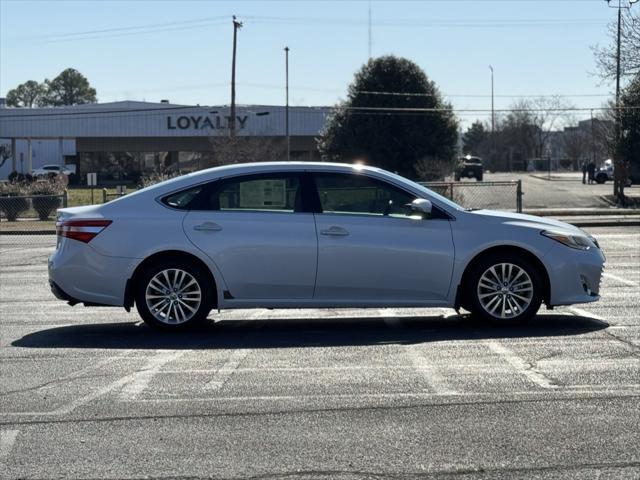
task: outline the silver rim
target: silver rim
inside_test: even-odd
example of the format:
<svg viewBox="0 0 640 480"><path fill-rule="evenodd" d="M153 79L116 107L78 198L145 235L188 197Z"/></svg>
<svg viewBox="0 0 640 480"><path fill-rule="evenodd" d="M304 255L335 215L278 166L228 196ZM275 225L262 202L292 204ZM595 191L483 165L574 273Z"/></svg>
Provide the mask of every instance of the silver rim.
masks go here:
<svg viewBox="0 0 640 480"><path fill-rule="evenodd" d="M478 299L484 310L491 315L497 318L509 319L520 315L530 306L533 296L533 283L528 273L518 266L510 263L502 263L491 266L483 273L478 283L477 290Z"/></svg>
<svg viewBox="0 0 640 480"><path fill-rule="evenodd" d="M145 296L148 309L157 320L166 324L181 324L191 319L200 307L202 295L200 287L196 279L189 273L180 269L167 269L159 272L151 279L146 289Z"/></svg>

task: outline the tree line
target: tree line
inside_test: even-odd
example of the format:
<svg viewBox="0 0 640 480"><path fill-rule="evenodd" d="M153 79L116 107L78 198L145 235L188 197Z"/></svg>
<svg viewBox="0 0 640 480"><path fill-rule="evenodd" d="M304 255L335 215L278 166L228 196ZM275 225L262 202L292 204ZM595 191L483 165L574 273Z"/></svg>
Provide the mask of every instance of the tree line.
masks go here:
<svg viewBox="0 0 640 480"><path fill-rule="evenodd" d="M26 108L77 105L97 102L96 91L90 84L86 77L73 68L67 68L51 80L47 79L40 83L34 80L29 80L8 91L6 98L7 106Z"/></svg>

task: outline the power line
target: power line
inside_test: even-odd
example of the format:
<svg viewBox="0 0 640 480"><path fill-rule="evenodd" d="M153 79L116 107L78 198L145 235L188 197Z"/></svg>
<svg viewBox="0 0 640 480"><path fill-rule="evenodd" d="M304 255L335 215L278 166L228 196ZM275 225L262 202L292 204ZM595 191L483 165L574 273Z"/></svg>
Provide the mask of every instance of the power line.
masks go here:
<svg viewBox="0 0 640 480"><path fill-rule="evenodd" d="M375 21L370 20L364 21L358 18L304 17L250 16L243 16L246 22L260 24L325 25L338 25L355 26L353 25L388 27L461 27L517 28L531 26L552 27L593 26L607 25L607 21L600 19L474 19L467 20L461 19L405 19L401 18ZM33 39L38 44L66 42L78 40L89 40L156 33L194 28L201 28L214 25L224 25L229 16L216 16L195 19L100 29L26 37L17 40Z"/></svg>

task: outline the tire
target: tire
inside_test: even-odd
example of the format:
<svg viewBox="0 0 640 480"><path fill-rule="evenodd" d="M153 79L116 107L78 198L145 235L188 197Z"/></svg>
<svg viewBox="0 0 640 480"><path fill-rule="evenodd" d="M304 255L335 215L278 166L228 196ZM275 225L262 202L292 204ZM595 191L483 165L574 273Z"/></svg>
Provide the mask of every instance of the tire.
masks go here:
<svg viewBox="0 0 640 480"><path fill-rule="evenodd" d="M465 302L469 307L474 317L483 321L505 325L526 323L534 317L538 311L542 302L544 281L539 268L527 259L512 253L497 253L486 256L472 266L464 288L465 296Z"/></svg>
<svg viewBox="0 0 640 480"><path fill-rule="evenodd" d="M481 173L479 174L478 174L476 178L478 182L479 180L480 182L483 181L483 174Z"/></svg>
<svg viewBox="0 0 640 480"><path fill-rule="evenodd" d="M454 177L455 181L460 181L460 175L456 174Z"/></svg>
<svg viewBox="0 0 640 480"><path fill-rule="evenodd" d="M604 184L605 183L607 179L606 175L597 175L595 179L596 183L600 184Z"/></svg>
<svg viewBox="0 0 640 480"><path fill-rule="evenodd" d="M212 307L212 300L214 288L206 271L197 264L184 260L162 260L145 269L136 281L135 290L135 303L139 314L145 323L156 330L175 331L188 329L203 324Z"/></svg>

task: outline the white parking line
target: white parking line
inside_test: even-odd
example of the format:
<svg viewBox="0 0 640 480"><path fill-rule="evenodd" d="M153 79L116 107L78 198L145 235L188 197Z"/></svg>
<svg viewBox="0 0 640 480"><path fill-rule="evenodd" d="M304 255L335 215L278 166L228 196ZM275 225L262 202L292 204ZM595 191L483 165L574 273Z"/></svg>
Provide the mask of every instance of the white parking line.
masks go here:
<svg viewBox="0 0 640 480"><path fill-rule="evenodd" d="M248 355L250 351L248 348L244 350L234 350L227 361L223 365L215 374L213 379L204 386L205 390L212 391L220 389L229 379L232 374L236 371L241 363Z"/></svg>
<svg viewBox="0 0 640 480"><path fill-rule="evenodd" d="M431 364L429 362L419 351L417 346L409 347L409 357L416 369L424 378L428 383L436 395L456 395L459 393L452 388L451 388L446 379L439 373L438 369Z"/></svg>
<svg viewBox="0 0 640 480"><path fill-rule="evenodd" d="M604 277L612 279L628 286L637 287L639 287L640 285L638 282L636 282L626 279L620 277L609 273L604 272L603 275Z"/></svg>
<svg viewBox="0 0 640 480"><path fill-rule="evenodd" d="M128 401L135 400L147 387L153 378L165 364L175 360L184 355L185 351L170 351L168 352L163 352L151 358L143 368L143 369L130 375L131 380L125 383L121 391L120 396L121 400Z"/></svg>
<svg viewBox="0 0 640 480"><path fill-rule="evenodd" d="M588 311L577 307L569 307L566 309L575 315L583 317L592 318L600 321L604 321L604 319L603 318Z"/></svg>
<svg viewBox="0 0 640 480"><path fill-rule="evenodd" d="M0 430L0 460L6 459L10 454L17 437L19 430Z"/></svg>
<svg viewBox="0 0 640 480"><path fill-rule="evenodd" d="M510 349L503 345L497 342L488 342L487 344L490 349L501 357L519 373L537 385L545 389L553 389L558 388L557 386L552 384L551 381L542 374L534 370L531 364L527 362Z"/></svg>

